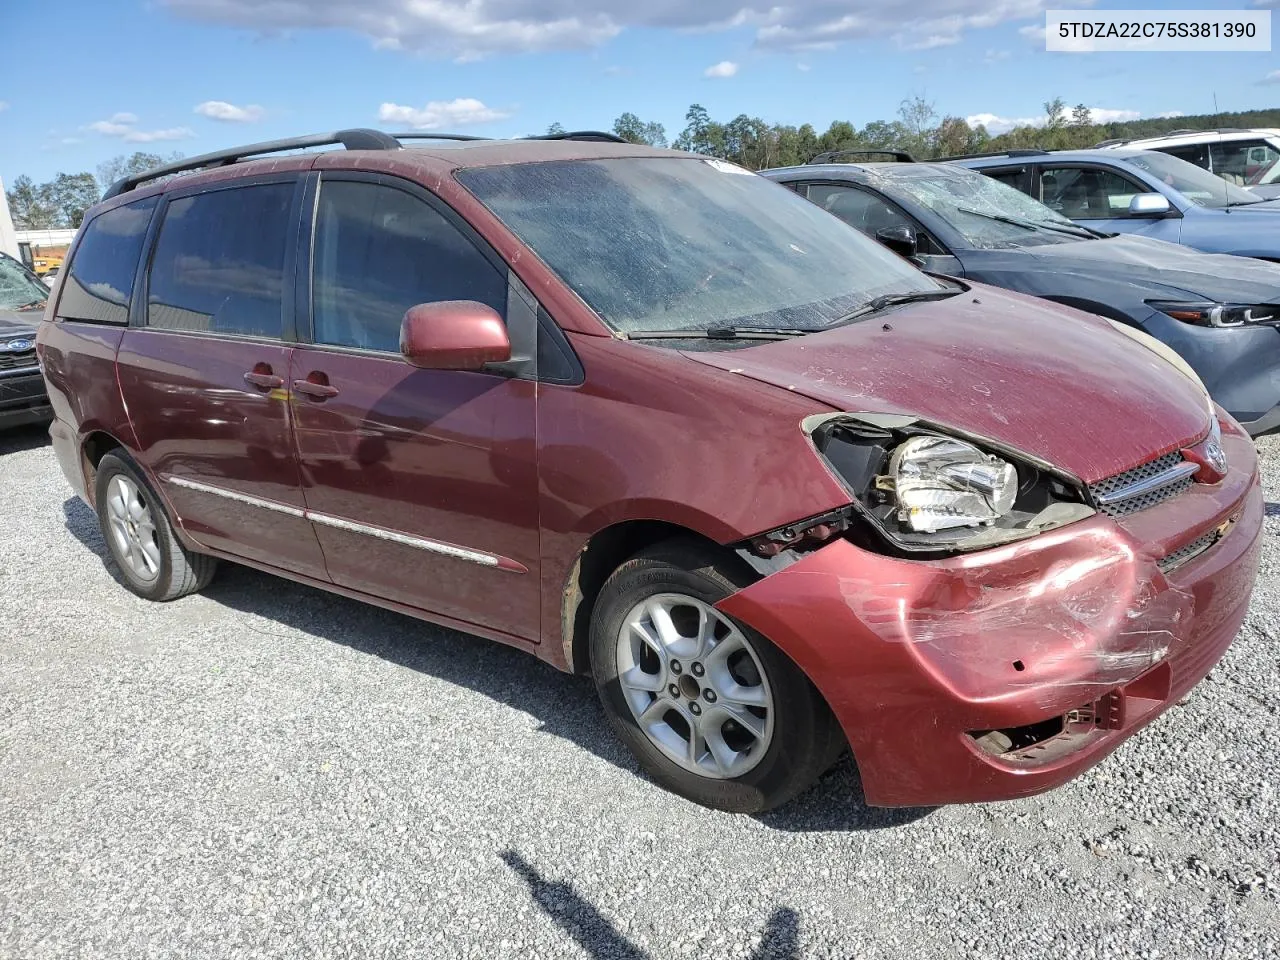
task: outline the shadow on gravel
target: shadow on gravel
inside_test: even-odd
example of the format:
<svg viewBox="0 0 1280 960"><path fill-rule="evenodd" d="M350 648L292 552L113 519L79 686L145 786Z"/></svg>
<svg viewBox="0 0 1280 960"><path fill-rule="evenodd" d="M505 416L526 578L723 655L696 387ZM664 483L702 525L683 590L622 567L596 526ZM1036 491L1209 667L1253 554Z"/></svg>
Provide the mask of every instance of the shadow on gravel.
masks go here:
<svg viewBox="0 0 1280 960"><path fill-rule="evenodd" d="M0 431L0 457L8 455L27 451L51 444L47 426L38 424Z"/></svg>
<svg viewBox="0 0 1280 960"><path fill-rule="evenodd" d="M590 955L598 960L647 960L648 955L627 938L591 903L580 895L570 883L548 881L516 851L507 850L499 856L527 885L535 904ZM774 910L770 916L760 942L750 955L749 960L798 960L799 915L792 908L784 907Z"/></svg>
<svg viewBox="0 0 1280 960"><path fill-rule="evenodd" d="M568 740L623 769L641 775L635 761L610 732L589 678L567 675L522 651L231 563L224 563L203 596L232 610L249 614L476 691L540 720L541 731ZM812 790L780 810L756 818L768 828L789 831L851 831L902 826L926 814L928 810L890 810L866 807L851 759L845 757ZM106 549L95 512L74 496L63 503L67 530L106 563L109 571L119 581L114 565L106 561ZM243 628L269 635L273 631L242 622Z"/></svg>
<svg viewBox="0 0 1280 960"><path fill-rule="evenodd" d="M1265 502L1264 509L1264 513L1266 517L1273 517L1280 516L1280 503L1269 502Z"/></svg>

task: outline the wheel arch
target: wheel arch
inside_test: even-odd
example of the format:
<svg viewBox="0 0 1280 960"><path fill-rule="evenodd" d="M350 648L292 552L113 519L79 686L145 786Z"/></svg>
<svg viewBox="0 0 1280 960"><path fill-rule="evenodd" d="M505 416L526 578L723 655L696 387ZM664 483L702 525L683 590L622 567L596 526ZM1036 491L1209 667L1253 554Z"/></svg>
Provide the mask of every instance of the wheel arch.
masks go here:
<svg viewBox="0 0 1280 960"><path fill-rule="evenodd" d="M104 457L113 450L120 449L128 452L127 445L105 430L92 430L83 437L80 444L80 465L84 477L86 494L90 501L90 505L96 509L96 488L98 467Z"/></svg>
<svg viewBox="0 0 1280 960"><path fill-rule="evenodd" d="M561 593L561 618L563 653L566 669L577 674L589 673L590 620L600 589L611 574L628 559L645 548L669 539L682 538L697 541L729 558L733 557L733 551L715 540L689 527L674 522L652 519L633 519L614 523L594 533L584 545L570 571Z"/></svg>

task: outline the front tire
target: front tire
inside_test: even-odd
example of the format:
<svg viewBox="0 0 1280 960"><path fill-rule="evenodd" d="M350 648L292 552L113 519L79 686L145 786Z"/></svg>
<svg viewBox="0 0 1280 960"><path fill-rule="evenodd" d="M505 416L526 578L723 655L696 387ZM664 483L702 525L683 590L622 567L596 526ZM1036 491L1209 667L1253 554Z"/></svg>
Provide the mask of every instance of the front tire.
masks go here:
<svg viewBox="0 0 1280 960"><path fill-rule="evenodd" d="M647 772L664 787L704 806L735 813L758 813L783 805L813 784L844 747L843 736L823 700L802 672L762 635L718 612L713 605L752 581L751 574L729 557L721 556L696 541L680 539L657 544L620 566L603 586L594 609L591 627L591 663L596 686L610 724Z"/></svg>
<svg viewBox="0 0 1280 960"><path fill-rule="evenodd" d="M177 539L161 502L135 464L122 453L107 453L98 465L95 499L102 534L123 582L134 593L148 600L167 602L200 590L211 580L216 568L216 558L187 551Z"/></svg>

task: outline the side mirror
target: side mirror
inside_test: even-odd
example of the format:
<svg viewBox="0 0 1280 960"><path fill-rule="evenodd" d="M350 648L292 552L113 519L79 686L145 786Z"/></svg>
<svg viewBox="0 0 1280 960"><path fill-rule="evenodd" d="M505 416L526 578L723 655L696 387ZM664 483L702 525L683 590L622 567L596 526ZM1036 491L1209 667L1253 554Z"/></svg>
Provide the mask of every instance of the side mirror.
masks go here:
<svg viewBox="0 0 1280 960"><path fill-rule="evenodd" d="M405 359L414 366L427 369L478 370L487 364L509 361L511 357L511 346L503 320L497 312L487 305L473 301L444 301L415 305L408 310L402 320L400 350Z"/></svg>
<svg viewBox="0 0 1280 960"><path fill-rule="evenodd" d="M876 240L894 252L905 258L910 259L916 255L918 246L918 238L916 232L910 225L896 225L879 229L875 236Z"/></svg>
<svg viewBox="0 0 1280 960"><path fill-rule="evenodd" d="M1147 217L1154 218L1167 216L1171 209L1170 201L1162 193L1150 193L1138 194L1132 197L1129 207L1129 215L1135 217Z"/></svg>

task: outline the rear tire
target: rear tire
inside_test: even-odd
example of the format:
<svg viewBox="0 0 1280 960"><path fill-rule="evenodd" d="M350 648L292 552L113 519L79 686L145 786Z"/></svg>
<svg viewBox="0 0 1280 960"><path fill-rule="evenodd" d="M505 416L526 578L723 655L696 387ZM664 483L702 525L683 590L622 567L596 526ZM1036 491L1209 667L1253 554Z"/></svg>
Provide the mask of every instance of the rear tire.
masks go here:
<svg viewBox="0 0 1280 960"><path fill-rule="evenodd" d="M620 566L603 585L592 614L590 650L593 676L610 725L649 774L663 787L707 807L734 813L758 813L780 806L810 787L844 749L844 737L821 696L801 671L764 636L716 611L713 605L753 581L750 571L730 558L692 539L675 539L653 546Z"/></svg>
<svg viewBox="0 0 1280 960"><path fill-rule="evenodd" d="M101 530L111 557L125 585L134 593L148 600L167 602L200 590L212 579L217 563L215 558L186 550L177 539L162 503L135 464L122 451L105 454L98 466L95 499Z"/></svg>

